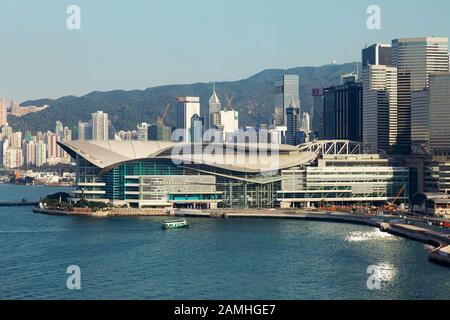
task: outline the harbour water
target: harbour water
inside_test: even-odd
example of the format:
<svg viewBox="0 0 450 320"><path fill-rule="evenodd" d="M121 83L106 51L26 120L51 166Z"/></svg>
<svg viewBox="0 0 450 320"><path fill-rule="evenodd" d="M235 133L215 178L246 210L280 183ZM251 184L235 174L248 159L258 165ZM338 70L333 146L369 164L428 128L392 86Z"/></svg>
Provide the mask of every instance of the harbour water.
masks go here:
<svg viewBox="0 0 450 320"><path fill-rule="evenodd" d="M161 229L162 218L114 218L102 219L49 216L33 214L30 207L0 208L0 299L450 299L450 269L429 262L427 252L431 248L421 243L385 234L372 227L305 221L250 219L190 219L190 229L166 231ZM0 185L0 201L20 200L25 197L30 201L61 190L55 188ZM66 288L67 268L75 264L81 268L81 290L70 290ZM370 274L366 271L372 265L380 269L381 289L370 290L367 285Z"/></svg>

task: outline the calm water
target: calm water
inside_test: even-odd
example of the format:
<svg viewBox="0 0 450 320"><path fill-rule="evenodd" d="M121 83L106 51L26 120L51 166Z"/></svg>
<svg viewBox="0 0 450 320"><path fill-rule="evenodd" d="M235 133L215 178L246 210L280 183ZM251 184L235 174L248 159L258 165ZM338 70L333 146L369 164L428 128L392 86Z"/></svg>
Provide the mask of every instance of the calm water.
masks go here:
<svg viewBox="0 0 450 320"><path fill-rule="evenodd" d="M160 218L123 218L97 219L47 216L33 214L30 208L0 208L0 299L450 299L450 269L427 262L427 245L383 234L370 227L312 222L273 220L225 220L191 219L191 229L167 232L160 229ZM35 200L46 194L60 191L53 188L0 185L0 200L19 200L25 197L30 200ZM69 265L78 265L81 269L81 291L66 290L66 270ZM381 290L367 290L367 267L378 264L382 271L383 280Z"/></svg>

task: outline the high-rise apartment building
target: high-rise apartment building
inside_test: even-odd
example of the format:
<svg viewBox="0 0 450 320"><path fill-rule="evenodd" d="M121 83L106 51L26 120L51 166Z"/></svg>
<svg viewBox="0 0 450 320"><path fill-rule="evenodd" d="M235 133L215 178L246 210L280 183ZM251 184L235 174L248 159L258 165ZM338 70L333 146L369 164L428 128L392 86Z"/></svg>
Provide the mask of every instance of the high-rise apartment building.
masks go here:
<svg viewBox="0 0 450 320"><path fill-rule="evenodd" d="M11 134L10 141L11 139L10 144L11 148L22 149L22 132L18 131L19 132L14 132Z"/></svg>
<svg viewBox="0 0 450 320"><path fill-rule="evenodd" d="M109 127L108 114L103 112L104 111L96 111L98 112L92 114L92 139L97 141L101 141L108 140L109 138Z"/></svg>
<svg viewBox="0 0 450 320"><path fill-rule="evenodd" d="M14 115L20 115L21 111L21 107L19 102L15 101L11 101L11 113Z"/></svg>
<svg viewBox="0 0 450 320"><path fill-rule="evenodd" d="M61 139L62 141L64 137L64 126L62 122L60 121L56 121L55 128L55 132Z"/></svg>
<svg viewBox="0 0 450 320"><path fill-rule="evenodd" d="M392 63L398 70L398 152L409 154L411 150L411 118L412 96L413 92L423 90L429 86L429 74L435 72L449 72L448 38L428 37L423 38L410 38L396 39L392 41Z"/></svg>
<svg viewBox="0 0 450 320"><path fill-rule="evenodd" d="M7 101L3 99L4 100L0 100L0 127L9 125L8 124L7 119Z"/></svg>
<svg viewBox="0 0 450 320"><path fill-rule="evenodd" d="M186 142L190 141L189 137L191 130L192 117L195 115L200 115L200 97L178 97L177 100L178 105L177 108L177 129L181 131L179 131L179 138Z"/></svg>
<svg viewBox="0 0 450 320"><path fill-rule="evenodd" d="M38 167L40 167L47 163L47 155L46 151L47 147L45 143L41 141L40 141L35 144L35 165Z"/></svg>
<svg viewBox="0 0 450 320"><path fill-rule="evenodd" d="M150 126L148 123L144 122L137 126L137 140L140 141L147 141L148 139L148 131Z"/></svg>
<svg viewBox="0 0 450 320"><path fill-rule="evenodd" d="M291 105L295 107L300 108L299 82L299 75L283 75L282 78L275 83L275 106L274 121L274 125L277 126L287 125L287 110Z"/></svg>
<svg viewBox="0 0 450 320"><path fill-rule="evenodd" d="M49 132L46 135L47 154L47 158L50 159L56 159L61 158L62 154L62 149L58 146L57 142L60 141L60 136L55 133Z"/></svg>
<svg viewBox="0 0 450 320"><path fill-rule="evenodd" d="M384 65L369 65L363 71L363 142L385 151L390 152L394 150L397 143L397 68Z"/></svg>
<svg viewBox="0 0 450 320"><path fill-rule="evenodd" d="M36 146L35 142L31 141L26 144L25 155L25 164L28 166L34 166L36 163Z"/></svg>

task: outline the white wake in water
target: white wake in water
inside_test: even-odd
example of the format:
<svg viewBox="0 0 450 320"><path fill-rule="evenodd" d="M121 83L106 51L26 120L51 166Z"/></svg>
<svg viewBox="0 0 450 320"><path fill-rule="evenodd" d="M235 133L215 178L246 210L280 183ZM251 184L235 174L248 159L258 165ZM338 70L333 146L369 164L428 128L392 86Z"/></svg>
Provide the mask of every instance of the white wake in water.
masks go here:
<svg viewBox="0 0 450 320"><path fill-rule="evenodd" d="M377 228L376 228L372 230L374 231L362 232L358 231L350 233L345 239L350 242L364 242L383 239L384 240L400 240L400 238L385 232L383 232Z"/></svg>

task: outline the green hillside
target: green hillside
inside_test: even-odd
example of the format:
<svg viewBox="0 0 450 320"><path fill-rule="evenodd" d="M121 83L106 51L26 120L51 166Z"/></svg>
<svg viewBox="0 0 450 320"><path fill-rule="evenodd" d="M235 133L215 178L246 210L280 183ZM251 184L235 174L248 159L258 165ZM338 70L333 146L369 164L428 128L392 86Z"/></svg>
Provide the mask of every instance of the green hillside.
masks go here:
<svg viewBox="0 0 450 320"><path fill-rule="evenodd" d="M55 122L59 120L69 127L75 127L79 120L88 121L91 117L91 113L100 110L107 112L116 130L123 130L135 129L137 124L141 122L154 122L156 118L163 110L165 105L171 101L174 105L176 96L197 96L201 97L202 112L207 111L207 105L212 89L211 84L198 83L186 85L172 85L149 88L145 90L94 92L81 97L69 96L55 100L45 99L24 102L23 105L34 105L49 104L50 108L35 114L31 114L21 118L9 117L9 123L17 130L31 130L32 132L54 130ZM234 97L233 105L240 114L240 125L256 125L260 123L270 123L274 107L274 81L284 73L300 75L300 92L303 111L310 111L312 105L311 90L317 87L325 87L339 83L340 75L356 70L356 62L342 65L327 65L319 67L300 67L287 70L275 69L265 70L246 79L238 81L216 83L217 91L223 104L226 104L225 94ZM167 117L167 123L174 125L174 107Z"/></svg>

